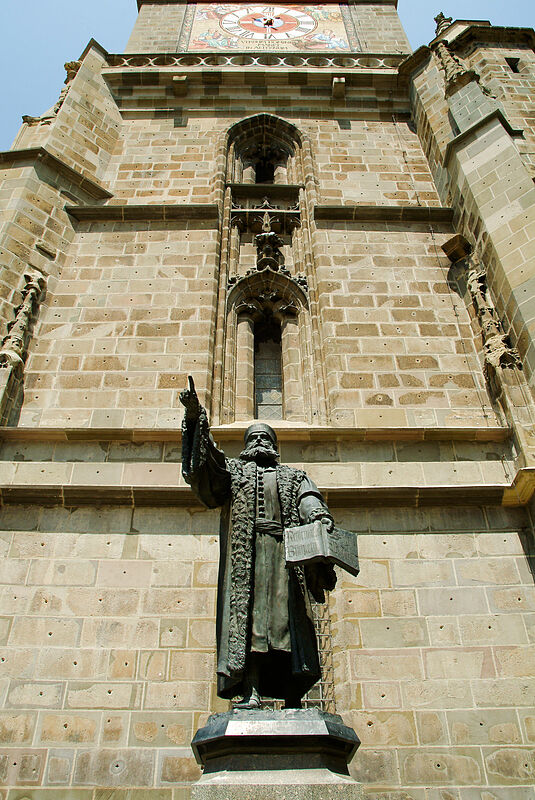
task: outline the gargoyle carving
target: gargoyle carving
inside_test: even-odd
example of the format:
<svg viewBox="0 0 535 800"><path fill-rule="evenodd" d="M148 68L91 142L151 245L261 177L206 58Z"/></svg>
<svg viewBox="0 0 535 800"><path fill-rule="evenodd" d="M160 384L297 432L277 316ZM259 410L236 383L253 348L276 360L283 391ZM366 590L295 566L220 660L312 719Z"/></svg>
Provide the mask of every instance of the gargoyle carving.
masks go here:
<svg viewBox="0 0 535 800"><path fill-rule="evenodd" d="M486 376L490 384L494 386L493 373L498 368L522 368L522 363L518 351L511 344L509 338L504 331L488 292L486 270L482 265L475 260L471 260L467 280L468 287L477 316L481 326L483 341L485 363L484 368Z"/></svg>
<svg viewBox="0 0 535 800"><path fill-rule="evenodd" d="M17 367L22 367L25 359L27 339L32 320L37 310L46 282L44 277L41 273L34 271L29 271L24 274L25 284L22 293L22 303L14 310L15 318L8 326L8 335L3 339L0 349L0 368Z"/></svg>
<svg viewBox="0 0 535 800"><path fill-rule="evenodd" d="M476 71L468 67L461 58L456 55L449 47L445 41L441 40L434 45L433 49L438 59L440 65L445 75L445 92L446 98L455 91L473 80L480 82L480 76Z"/></svg>

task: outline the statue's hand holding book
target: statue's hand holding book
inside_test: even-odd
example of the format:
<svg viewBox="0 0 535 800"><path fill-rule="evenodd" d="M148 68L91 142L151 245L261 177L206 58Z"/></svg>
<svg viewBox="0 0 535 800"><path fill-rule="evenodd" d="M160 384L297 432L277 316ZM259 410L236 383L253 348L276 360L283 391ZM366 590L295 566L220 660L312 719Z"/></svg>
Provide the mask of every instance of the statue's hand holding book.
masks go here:
<svg viewBox="0 0 535 800"><path fill-rule="evenodd" d="M321 520L316 520L310 523L284 529L285 554L286 562L290 564L306 564L325 561L336 564L354 576L359 573L357 542L357 538L355 533L328 525Z"/></svg>

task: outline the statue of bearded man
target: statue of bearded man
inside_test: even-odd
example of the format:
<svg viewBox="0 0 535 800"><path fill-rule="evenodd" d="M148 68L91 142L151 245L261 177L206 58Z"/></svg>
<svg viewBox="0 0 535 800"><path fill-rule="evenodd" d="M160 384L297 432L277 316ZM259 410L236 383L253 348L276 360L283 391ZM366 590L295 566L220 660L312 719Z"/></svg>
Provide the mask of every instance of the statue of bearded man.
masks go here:
<svg viewBox="0 0 535 800"><path fill-rule="evenodd" d="M239 708L258 708L262 697L283 699L287 708L300 708L302 697L321 677L317 643L311 609L311 598L318 602L325 602L324 592L334 589L336 577L332 564L320 562L304 566L287 564L285 560L283 529L320 520L331 530L333 519L318 489L303 471L279 464L276 433L268 424L254 423L245 432L245 447L238 459L228 458L215 445L210 433L206 411L199 403L191 377L189 388L180 394L185 413L182 429L182 474L201 502L209 508L221 507L220 548L216 626L218 696L228 699L243 698L233 705Z"/></svg>

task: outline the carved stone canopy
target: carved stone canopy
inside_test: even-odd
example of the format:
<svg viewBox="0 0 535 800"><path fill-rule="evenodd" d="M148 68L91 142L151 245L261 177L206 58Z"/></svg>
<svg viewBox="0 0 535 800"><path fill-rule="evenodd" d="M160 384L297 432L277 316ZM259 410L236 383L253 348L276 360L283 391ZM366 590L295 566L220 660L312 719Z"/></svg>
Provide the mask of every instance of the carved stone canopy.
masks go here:
<svg viewBox="0 0 535 800"><path fill-rule="evenodd" d="M285 318L297 316L301 308L308 308L308 299L304 288L292 277L267 269L260 271L256 271L240 279L232 285L228 298L228 308L234 307L237 315L247 315L257 323L267 316L271 317L280 322Z"/></svg>

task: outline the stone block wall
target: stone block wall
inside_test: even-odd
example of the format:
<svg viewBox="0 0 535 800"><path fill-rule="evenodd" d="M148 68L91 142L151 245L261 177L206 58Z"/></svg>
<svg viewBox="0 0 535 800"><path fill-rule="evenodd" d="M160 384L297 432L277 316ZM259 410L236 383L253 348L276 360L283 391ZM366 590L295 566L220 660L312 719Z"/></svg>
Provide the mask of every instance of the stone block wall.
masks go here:
<svg viewBox="0 0 535 800"><path fill-rule="evenodd" d="M286 117L310 138L319 181L320 203L379 204L401 205L414 202L422 206L437 206L441 204L429 167L417 135L410 131L406 122L349 119L345 127L336 119L313 120L314 104L321 105L325 102L320 90L312 100L303 93L301 99L305 108L298 110L294 87L286 86L278 88L285 106L294 95L294 109ZM115 196L109 203L196 203L212 201L218 150L224 141L226 132L235 121L233 111L248 116L266 111L252 87L242 86L233 89L233 103L223 116L205 117L200 108L197 116L192 113L183 126L177 128L173 118L132 120L125 126L106 173L106 181ZM138 97L127 100L131 108L135 102L148 102ZM204 106L203 88L195 100ZM373 105L376 99L368 97L359 102ZM269 101L272 108L275 99L271 93ZM343 115L352 106L350 98ZM324 91L326 98L330 94L328 86Z"/></svg>
<svg viewBox="0 0 535 800"><path fill-rule="evenodd" d="M60 278L52 287L40 317L26 369L25 394L20 425L177 427L181 414L178 394L190 373L195 376L202 398L210 398L217 291L218 236L214 221L192 220L183 222L81 223ZM447 260L439 246L450 236L439 229L433 235L423 226L393 223L318 222L314 250L319 301L319 327L324 355L332 423L363 425L373 411L377 424L388 419L388 424L483 425L496 418L489 401L465 304L448 284Z"/></svg>
<svg viewBox="0 0 535 800"><path fill-rule="evenodd" d="M396 5L391 3L387 4L373 3L374 4L358 3L350 6L358 37L364 51L370 53L381 53L385 52L400 53L411 53L411 48L398 15Z"/></svg>
<svg viewBox="0 0 535 800"><path fill-rule="evenodd" d="M201 397L206 398L212 370L215 304L216 300L217 234L213 222L201 220L158 223L84 224L79 231L60 279L51 294L36 331L35 342L26 369L25 396L20 424L75 427L88 426L178 427L182 416L177 394L186 386L188 373L195 376Z"/></svg>
<svg viewBox="0 0 535 800"><path fill-rule="evenodd" d="M214 176L217 166L217 150L220 138L224 135L224 123L210 118L192 118L185 127L176 127L172 119L144 119L140 121L129 121L126 125L120 142L109 165L106 177L108 185L114 187L112 204L135 203L202 203L213 202Z"/></svg>
<svg viewBox="0 0 535 800"><path fill-rule="evenodd" d="M424 206L437 206L441 204L429 167L417 135L411 131L405 122L365 120L357 120L349 122L349 129L342 130L336 121L321 121L315 131L310 123L303 120L295 123L303 126L311 138L320 180L320 203L378 204L400 205L415 203Z"/></svg>
<svg viewBox="0 0 535 800"><path fill-rule="evenodd" d="M177 51L187 7L195 4L170 1L164 4L143 2L134 29L125 49L125 53L157 53L164 52L171 53ZM353 22L363 53L409 53L411 49L401 23L394 3L359 3L350 6Z"/></svg>
<svg viewBox="0 0 535 800"><path fill-rule="evenodd" d="M344 578L332 597L337 676L346 682L337 688L338 708L358 731L363 743L353 765L354 774L366 783L369 797L384 797L380 792L397 790L414 800L430 797L476 798L485 797L528 799L535 769L533 742L533 614L535 597L529 559L535 545L527 515L494 509L457 508L414 511L406 509L362 512L358 521L362 568L358 579ZM338 512L341 524L355 528L355 511Z"/></svg>
<svg viewBox="0 0 535 800"><path fill-rule="evenodd" d="M472 67L478 71L485 86L489 88L502 103L513 128L524 131L524 136L516 138L516 143L530 172L535 176L535 118L531 101L535 90L535 54L531 48L516 46L504 42L502 46L486 47L482 49L475 49L469 61Z"/></svg>
<svg viewBox="0 0 535 800"><path fill-rule="evenodd" d="M426 226L406 226L393 223L374 224L326 221L318 224L316 236L319 303L327 381L333 418L345 424L361 426L374 411L377 420L398 420L399 425L484 425L495 416L489 402L476 352L469 317L463 302L448 284L448 263L439 246L447 237L442 232L430 233Z"/></svg>
<svg viewBox="0 0 535 800"><path fill-rule="evenodd" d="M125 53L141 53L176 52L187 3L182 2L161 4L144 2L140 7L138 16L129 40L125 48Z"/></svg>
<svg viewBox="0 0 535 800"><path fill-rule="evenodd" d="M452 130L448 133L446 121L450 109L445 99L443 74L436 66L434 56L430 55L415 69L412 90L419 134L429 156L430 163L439 191L456 210L459 228L475 246L476 253L487 270L489 288L505 330L521 353L529 381L533 383L535 360L535 346L532 338L534 254L533 239L533 201L535 197L530 162L526 156L532 138L532 120L518 116L519 101L510 99L507 108L517 110L517 117L525 131L521 149L517 143L521 140L511 127L513 120L498 117L504 107L493 98L481 92L475 81L456 90L450 97L451 113L473 104L475 112L460 132ZM474 64L486 63L486 48L481 47L478 58L473 52L470 57ZM490 63L496 64L497 53L491 49ZM498 88L498 78L488 78L494 89ZM501 64L509 51L499 49ZM474 102L479 97L479 119Z"/></svg>
<svg viewBox="0 0 535 800"><path fill-rule="evenodd" d="M220 237L215 220L192 219L187 204L211 203L218 195L218 158L233 116L203 117L200 112L177 129L172 119L127 120L105 172L106 185L113 194L109 206L121 204L183 206L185 222L147 221L85 222L71 218L73 239L59 283L50 287L46 309L41 316L27 368L21 424L78 425L176 426L180 416L178 394L189 372L194 374L203 397L211 388ZM439 253L452 228L435 224L436 235L427 226L390 222L366 224L317 220L312 256L317 270L308 278L318 291L320 316L317 322L327 366L326 376L333 423L362 424L372 416L378 424L478 424L493 416L474 348L467 312L447 284L447 259ZM438 207L440 201L418 138L405 123L356 120L343 128L336 119L313 120L296 106L293 119L310 141L321 203L336 207L344 205ZM241 87L251 112L262 110L248 86Z"/></svg>
<svg viewBox="0 0 535 800"><path fill-rule="evenodd" d="M138 789L133 799L184 800L199 773L188 747L192 734L210 712L226 709L227 703L216 699L214 681L214 624L218 514L194 508L81 507L77 509L5 506L0 514L3 569L0 665L2 708L0 712L0 785L24 787L30 798L39 786L49 790L35 798L61 797L96 786ZM359 533L361 572L356 580L341 573L331 601L337 711L357 730L363 742L351 770L366 785L366 797L384 800L385 793L403 792L411 800L427 800L432 786L437 796L472 800L486 790L502 800L527 800L533 780L534 761L533 652L535 596L528 558L534 551L533 534L525 511L463 507L455 509L335 509L336 522Z"/></svg>

